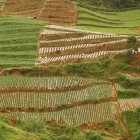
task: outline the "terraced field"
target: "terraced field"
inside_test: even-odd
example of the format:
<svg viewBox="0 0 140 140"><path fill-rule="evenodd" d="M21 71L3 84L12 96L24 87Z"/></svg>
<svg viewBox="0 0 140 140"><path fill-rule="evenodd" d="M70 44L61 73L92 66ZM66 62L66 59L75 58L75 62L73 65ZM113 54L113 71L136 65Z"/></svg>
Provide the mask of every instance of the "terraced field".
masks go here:
<svg viewBox="0 0 140 140"><path fill-rule="evenodd" d="M40 42L36 64L42 65L49 66L53 64L54 65L69 63L78 63L88 61L92 62L91 61L107 55L114 54L123 53L127 52L126 45L126 43L128 35L107 34L85 31L76 29L59 26L51 25L47 25L49 26L45 26L43 32L41 33ZM136 37L139 42L140 38L140 37L136 36Z"/></svg>
<svg viewBox="0 0 140 140"><path fill-rule="evenodd" d="M128 42L128 38L132 35L136 38L138 46L140 40L140 36L139 27L140 29L139 9L123 11L113 11L108 12L104 10L100 10L91 5L87 1L71 0L6 0L0 0L0 87L0 116L8 116L12 121L17 119L22 120L34 119L52 122L55 124L65 124L82 126L87 129L100 129L106 132L114 134L121 139L124 135L129 133L125 120L127 117L122 116L124 112L135 111L140 108L140 90L139 82L140 78L139 71L139 51L136 53L132 48L132 55L134 55L132 62L128 62L128 49L126 46ZM123 129L126 134L121 134ZM49 24L56 24L54 25L47 25Z"/></svg>
<svg viewBox="0 0 140 140"><path fill-rule="evenodd" d="M117 110L116 106L112 103L104 103L106 104L95 105L97 106L91 105L86 105L79 107L75 107L71 109L56 112L40 113L8 113L7 115L10 117L15 117L19 119L23 119L38 118L44 120L42 119L47 119L49 121L56 120L56 122L63 123L67 123L71 125L78 124L98 123L106 121L114 120L117 116Z"/></svg>
<svg viewBox="0 0 140 140"><path fill-rule="evenodd" d="M43 20L50 21L48 22L52 24L63 25L75 25L76 21L76 13L77 15L75 7L71 1L72 0L47 0L44 4L44 5L38 17L38 19Z"/></svg>
<svg viewBox="0 0 140 140"><path fill-rule="evenodd" d="M117 96L114 84L110 83L109 81L99 80L95 78L90 78L92 79L86 78L69 76L61 77L36 77L14 76L0 76L0 93L1 91L0 98L0 109L1 115L7 115L10 117L14 117L18 119L27 119L39 117L37 118L41 119L45 119L49 121L55 120L57 122L63 122L71 124L96 123L107 121L115 120L118 114L119 108L119 103L122 110L125 110L133 104L134 108L139 108L139 99L128 99L130 100L123 99L116 101Z"/></svg>
<svg viewBox="0 0 140 140"><path fill-rule="evenodd" d="M5 5L1 13L7 15L17 15L30 18L36 19L43 20L47 21L52 24L65 25L75 25L76 21L76 10L74 4L69 0L34 0L30 1L26 0L8 0L4 3Z"/></svg>
<svg viewBox="0 0 140 140"><path fill-rule="evenodd" d="M95 109L99 110L97 117L100 115L100 110L103 111L104 117L97 120L100 121L105 121L109 119L114 119L116 113L114 112L113 105L115 108L115 104L110 102L116 95L112 92L113 88L111 83L103 80L83 78L81 77L44 77L37 77L7 76L1 76L0 79L1 83L0 88L1 93L0 96L1 97L0 104L0 109L1 113L14 112L8 115L13 116L13 115L17 118L20 114L23 119L30 117L36 114L38 108L39 109L40 115L38 114L41 118L48 119L54 119L57 121L61 120L60 117L66 122L71 118L72 123L87 123L90 121L96 121L93 115L90 115L84 119L79 122L77 117L75 121L72 118L78 116L70 113L74 112L78 113L79 111L84 113L87 107L89 112ZM103 105L97 105L97 108L92 105L82 106L87 102L99 101L103 99L110 99L110 100ZM35 114L30 113L25 116L21 115L20 113L16 115L16 110L19 112L34 112ZM111 114L110 115L105 113L107 110L102 110L102 106L103 106L109 109ZM64 110L65 111L53 112L55 108L58 109ZM47 112L52 110L52 113L41 113L42 111ZM73 116L64 116L67 114L71 114ZM73 105L69 108L66 108L70 105ZM110 110L112 107L112 111ZM80 115L83 116L83 114Z"/></svg>
<svg viewBox="0 0 140 140"><path fill-rule="evenodd" d="M121 11L113 11L113 10L109 12L104 10L102 11L96 8L92 4L85 1L75 0L69 1L71 0L53 0L49 1L45 0L33 0L35 1L22 0L22 2L19 0L2 0L1 4L1 14L10 15L18 15L26 17L49 21L50 24L63 25L74 25L76 24L79 28L89 30L100 32L109 33L128 34L132 34L139 35L140 33L140 23L139 14L140 10L138 9L132 9Z"/></svg>
<svg viewBox="0 0 140 140"><path fill-rule="evenodd" d="M26 0L7 0L5 4L5 7L2 13L6 15L18 15L28 17L37 17L44 4L43 0L30 0L32 1Z"/></svg>
<svg viewBox="0 0 140 140"><path fill-rule="evenodd" d="M35 62L36 52L37 48L37 44L41 28L47 23L39 21L35 21L28 19L26 19L18 17L4 16L0 16L0 66L3 67L10 67L29 66L33 66Z"/></svg>
<svg viewBox="0 0 140 140"><path fill-rule="evenodd" d="M123 11L118 11L110 12L102 11L97 9L86 1L74 0L72 1L76 4L78 13L77 22L77 26L78 26L82 29L90 30L95 31L109 33L128 34L140 34L140 29L139 31L140 23L140 19L139 15L140 11L139 9L135 9Z"/></svg>

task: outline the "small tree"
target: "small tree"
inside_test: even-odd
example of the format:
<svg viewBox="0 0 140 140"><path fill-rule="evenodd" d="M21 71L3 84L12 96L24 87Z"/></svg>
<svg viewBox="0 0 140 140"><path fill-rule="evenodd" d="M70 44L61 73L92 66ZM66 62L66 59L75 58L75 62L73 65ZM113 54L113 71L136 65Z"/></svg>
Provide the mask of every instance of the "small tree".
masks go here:
<svg viewBox="0 0 140 140"><path fill-rule="evenodd" d="M138 51L139 46L140 46L138 42L136 37L132 36L128 38L127 41L126 48L132 51L135 50L133 51L137 53Z"/></svg>
<svg viewBox="0 0 140 140"><path fill-rule="evenodd" d="M133 36L132 36L128 38L127 41L126 48L129 50L127 52L128 62L131 62L132 58L133 58L134 54L138 52L138 49L140 45L139 44L137 41L137 38Z"/></svg>

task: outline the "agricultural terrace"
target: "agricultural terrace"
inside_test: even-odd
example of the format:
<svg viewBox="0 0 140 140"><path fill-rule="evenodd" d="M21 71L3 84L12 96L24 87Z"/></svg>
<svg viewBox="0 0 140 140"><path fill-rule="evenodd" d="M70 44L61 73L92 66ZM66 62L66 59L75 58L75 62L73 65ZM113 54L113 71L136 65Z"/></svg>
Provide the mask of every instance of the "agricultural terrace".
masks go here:
<svg viewBox="0 0 140 140"><path fill-rule="evenodd" d="M76 15L77 17L76 9L74 5L71 1L72 0L46 0L45 2L44 0L44 5L38 17L38 19L42 20L49 21L50 24L63 25L75 25L76 21Z"/></svg>
<svg viewBox="0 0 140 140"><path fill-rule="evenodd" d="M52 122L56 125L69 125L70 134L74 132L70 125L77 125L81 127L90 129L103 130L107 135L112 134L117 136L116 140L130 137L130 132L127 130L130 129L132 136L138 127L139 119L138 119L140 104L140 66L140 54L137 50L140 39L140 20L139 16L140 10L136 8L132 9L105 11L105 9L100 10L86 1L74 0L4 0L0 0L0 88L0 119L8 115L9 122L15 124L16 120L23 121L30 119L34 119L40 121ZM129 118L132 119L129 112L133 113L134 121L128 122ZM44 136L50 132L46 130ZM0 140L2 135L0 131ZM135 37L130 37L132 35Z"/></svg>
<svg viewBox="0 0 140 140"><path fill-rule="evenodd" d="M77 17L77 23L76 25L82 29L90 30L95 31L107 33L127 34L140 34L140 19L139 17L140 9L131 9L122 11L120 10L113 11L113 10L109 12L110 11L105 11L101 9L100 10L95 8L90 2L90 5L87 1L73 0L73 3L76 5L77 9L78 16Z"/></svg>
<svg viewBox="0 0 140 140"><path fill-rule="evenodd" d="M76 9L73 3L69 0L31 0L33 1L25 0L7 0L5 3L5 4L4 8L3 8L1 13L7 15L16 15L26 17L47 21L52 24L63 25L75 25L76 21L76 15L77 17Z"/></svg>
<svg viewBox="0 0 140 140"><path fill-rule="evenodd" d="M29 66L33 66L35 62L37 47L38 40L40 32L43 26L47 24L46 22L36 21L34 20L17 17L7 16L0 16L0 67L10 67Z"/></svg>
<svg viewBox="0 0 140 140"><path fill-rule="evenodd" d="M134 99L136 98L132 99L133 98L129 99L120 99L119 102L121 107L123 111L131 110L135 110L140 107L140 98Z"/></svg>
<svg viewBox="0 0 140 140"><path fill-rule="evenodd" d="M101 58L101 57L112 54L125 53L127 52L126 46L127 38L130 36L126 35L109 34L105 34L94 32L80 30L66 27L51 25L47 25L49 26L45 26L43 32L41 33L40 42L39 46L37 59L36 64L42 65L45 66L55 65L69 63L78 63L87 61L90 62L95 59ZM136 36L136 37L139 42L140 38L140 37Z"/></svg>
<svg viewBox="0 0 140 140"><path fill-rule="evenodd" d="M5 6L2 12L2 14L9 15L18 15L28 17L36 17L38 16L40 11L41 11L44 4L43 0L30 0L32 1L26 0L5 0Z"/></svg>
<svg viewBox="0 0 140 140"><path fill-rule="evenodd" d="M48 120L53 119L57 121L57 122L62 120L71 124L76 123L76 124L83 123L96 122L100 122L114 119L117 114L117 103L114 102L116 97L115 86L111 83L106 81L93 78L89 79L90 78L75 77L71 76L61 77L36 77L14 76L1 76L0 79L1 84L0 87L1 94L0 95L1 100L0 101L0 107L1 115L5 113L10 116L18 118L21 116L22 119L27 119L35 116L33 115L39 115L39 118ZM85 114L85 118L84 116L80 121L76 113L81 113L81 118ZM85 112L87 109L89 115L86 116ZM25 114L21 113L19 112L26 112ZM94 114L96 114L97 118L95 118ZM95 106L92 104L98 104ZM97 110L97 113L93 110ZM100 112L103 113L101 116ZM7 113L10 111L12 113ZM102 108L104 105L104 109ZM114 110L116 107L116 111ZM18 111L19 113L15 113ZM39 112L39 114L35 113ZM71 116L68 115L71 114Z"/></svg>
<svg viewBox="0 0 140 140"><path fill-rule="evenodd" d="M90 105L92 104L80 106L74 107L73 108L60 111L51 112L41 113L21 113L17 112L5 113L0 113L0 115L4 115L3 114L10 116L8 117L14 117L18 119L25 119L38 118L43 120L45 119L49 121L51 121L55 120L56 122L63 123L67 123L72 125L77 124L83 124L96 123L100 123L106 121L108 121L116 119L117 115L117 106L115 103L111 102L107 103L103 103L96 105Z"/></svg>

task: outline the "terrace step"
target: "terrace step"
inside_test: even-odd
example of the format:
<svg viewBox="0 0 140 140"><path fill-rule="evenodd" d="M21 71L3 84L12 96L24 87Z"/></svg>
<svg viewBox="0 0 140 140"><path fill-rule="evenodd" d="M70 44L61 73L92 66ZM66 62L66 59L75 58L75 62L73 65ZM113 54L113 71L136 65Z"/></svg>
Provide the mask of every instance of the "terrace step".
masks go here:
<svg viewBox="0 0 140 140"><path fill-rule="evenodd" d="M20 119L25 119L36 118L36 117L42 120L45 120L50 121L54 120L59 123L59 122L63 123L67 123L72 125L79 124L99 123L108 121L115 120L118 115L117 112L118 108L116 104L113 102L109 102L107 103L103 103L95 105L90 104L81 106L78 106L70 109L53 112L33 113L18 112L4 113L0 113L0 115L6 115L13 118Z"/></svg>
<svg viewBox="0 0 140 140"><path fill-rule="evenodd" d="M70 0L48 0L46 4L44 6L42 10L39 15L38 19L42 20L46 20L49 21L50 24L63 25L75 25L76 21L76 11L74 6Z"/></svg>

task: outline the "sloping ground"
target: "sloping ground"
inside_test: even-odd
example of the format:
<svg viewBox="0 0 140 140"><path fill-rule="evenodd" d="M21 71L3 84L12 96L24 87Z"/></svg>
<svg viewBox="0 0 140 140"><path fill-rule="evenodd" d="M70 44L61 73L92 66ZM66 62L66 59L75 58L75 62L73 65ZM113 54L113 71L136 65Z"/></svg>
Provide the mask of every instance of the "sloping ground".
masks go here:
<svg viewBox="0 0 140 140"><path fill-rule="evenodd" d="M6 0L0 0L0 15L1 15L5 6L5 4Z"/></svg>
<svg viewBox="0 0 140 140"><path fill-rule="evenodd" d="M41 119L45 119L50 121L54 120L57 122L65 122L71 124L81 124L85 123L87 124L91 122L97 123L115 119L118 114L118 110L115 101L116 96L113 92L113 85L109 82L92 78L90 79L86 78L69 76L61 77L35 77L13 76L1 76L0 79L1 84L0 87L1 94L0 95L1 99L0 104L0 109L1 115L8 115L9 117L13 117L17 118L19 117L22 119L29 119L36 116ZM21 112L26 112L24 114Z"/></svg>
<svg viewBox="0 0 140 140"><path fill-rule="evenodd" d="M8 117L13 117L17 119L29 119L33 118L33 119L37 118L43 120L51 121L54 120L59 123L66 123L71 125L86 124L94 123L98 123L115 120L117 116L117 107L111 102L109 103L102 103L97 105L93 105L89 104L90 105L77 106L70 109L63 110L54 112L48 112L36 113L38 112L29 113L25 112L25 113L16 112L6 113L0 113L0 115L8 115Z"/></svg>
<svg viewBox="0 0 140 140"><path fill-rule="evenodd" d="M5 7L3 10L2 14L9 15L17 15L24 16L32 18L36 18L42 20L49 21L50 24L65 25L75 25L76 21L76 12L75 7L71 1L69 0L29 0L31 1L27 0L7 0L6 4L5 2Z"/></svg>
<svg viewBox="0 0 140 140"><path fill-rule="evenodd" d="M132 62L132 67L135 68L136 66L140 66L140 52L137 54L136 54Z"/></svg>
<svg viewBox="0 0 140 140"><path fill-rule="evenodd" d="M33 16L34 18L34 16L37 17L44 4L43 1L44 0L29 0L31 1L27 0L7 0L6 4L5 2L5 7L3 11L3 14L8 15L19 15L31 17Z"/></svg>
<svg viewBox="0 0 140 140"><path fill-rule="evenodd" d="M125 45L126 47L126 43L128 35L103 34L101 33L91 32L75 29L66 27L51 25L47 25L49 26L45 26L43 31L41 34L39 47L36 64L40 65L44 65L46 66L63 64L68 63L78 63L87 61L90 62L95 59L98 59L106 55L112 55L120 53L124 53L127 51ZM139 41L139 36L136 36L138 39Z"/></svg>
<svg viewBox="0 0 140 140"><path fill-rule="evenodd" d="M81 129L78 125L77 127L73 126L63 125L55 125L47 124L43 121L33 120L33 119L29 121L18 121L18 125L16 121L11 122L11 123L0 120L0 139L3 140L35 140L48 139L46 140L60 139L60 137L63 139L68 138L72 140L74 138L76 138L76 140L85 140L97 137L98 138L102 138L102 140L119 140L119 138L114 136L114 133L113 135L105 132L104 130L99 131L95 130L96 131L89 131L91 132ZM1 118L4 119L4 117ZM90 133L91 135L88 134ZM16 127L15 125L16 124ZM72 130L74 131L71 131Z"/></svg>
<svg viewBox="0 0 140 140"><path fill-rule="evenodd" d="M77 26L78 26L82 29L84 29L96 31L108 33L112 33L127 34L139 34L138 29L139 31L140 23L140 19L139 15L140 11L139 9L126 11L122 12L118 11L119 12L106 12L95 9L95 7L85 1L75 0L73 0L73 1L77 7L78 16L77 19Z"/></svg>
<svg viewBox="0 0 140 140"><path fill-rule="evenodd" d="M132 110L137 110L135 109L140 108L140 99L139 98L135 99L136 98L132 99L120 99L119 101L121 108L123 111Z"/></svg>
<svg viewBox="0 0 140 140"><path fill-rule="evenodd" d="M132 102L133 104L133 109L140 107L139 100L135 99L131 99L127 100L126 99L122 99L117 102L117 93L114 84L110 83L110 82L93 78L86 78L70 76L58 77L36 77L14 76L0 76L0 83L1 81L0 90L1 94L0 95L1 100L0 101L0 115L8 115L9 117L13 117L17 119L29 119L38 117L39 119L52 121L53 120L60 123L77 124L102 123L100 122L112 121L116 120L116 117L120 114L119 110L124 110L132 108Z"/></svg>
<svg viewBox="0 0 140 140"><path fill-rule="evenodd" d="M3 140L19 140L17 139L26 140L39 140L39 137L34 134L30 133L26 131L24 131L21 129L17 127L15 127L3 122L3 121L0 120L0 131L1 129L0 134L0 139Z"/></svg>
<svg viewBox="0 0 140 140"><path fill-rule="evenodd" d="M42 20L46 20L50 22L48 23L59 25L75 25L76 21L76 10L74 6L70 0L48 0L44 6L38 18L38 19Z"/></svg>
<svg viewBox="0 0 140 140"><path fill-rule="evenodd" d="M33 66L35 62L35 57L36 55L38 38L40 33L41 28L47 23L44 22L27 19L17 17L5 16L0 16L0 67L8 67L29 66Z"/></svg>

